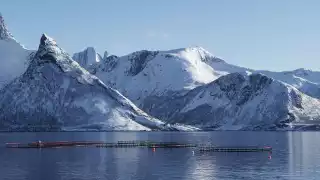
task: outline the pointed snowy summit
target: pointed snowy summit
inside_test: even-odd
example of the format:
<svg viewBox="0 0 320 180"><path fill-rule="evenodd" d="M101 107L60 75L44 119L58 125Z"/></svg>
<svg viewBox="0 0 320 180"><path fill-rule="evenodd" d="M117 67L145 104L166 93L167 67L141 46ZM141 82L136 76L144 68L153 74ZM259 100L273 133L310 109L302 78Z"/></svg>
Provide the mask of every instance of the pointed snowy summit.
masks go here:
<svg viewBox="0 0 320 180"><path fill-rule="evenodd" d="M40 46L52 45L56 45L56 44L55 40L50 37L44 33L45 34L42 34L40 41Z"/></svg>
<svg viewBox="0 0 320 180"><path fill-rule="evenodd" d="M56 52L56 50L60 49L60 50L62 49L58 48L56 43L55 40L45 34L42 34L40 41L40 42L37 53L36 52L36 56L38 56L38 57L45 54L49 52L53 52L52 53Z"/></svg>
<svg viewBox="0 0 320 180"><path fill-rule="evenodd" d="M5 23L4 20L4 19L1 13L0 14L0 40L4 40L13 39L13 36L12 35L7 28Z"/></svg>
<svg viewBox="0 0 320 180"><path fill-rule="evenodd" d="M46 63L51 63L56 65L64 72L73 72L76 74L85 74L89 73L87 72L76 62L71 58L69 54L59 47L54 39L45 34L43 34L40 40L39 48L30 64L29 69L31 68L33 70L40 66L39 65Z"/></svg>

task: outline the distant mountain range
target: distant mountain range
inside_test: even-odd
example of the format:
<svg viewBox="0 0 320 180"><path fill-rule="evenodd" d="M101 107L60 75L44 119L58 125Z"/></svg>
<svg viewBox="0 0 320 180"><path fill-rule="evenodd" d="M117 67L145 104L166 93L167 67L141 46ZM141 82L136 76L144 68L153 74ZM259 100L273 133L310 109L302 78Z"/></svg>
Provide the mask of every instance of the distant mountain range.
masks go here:
<svg viewBox="0 0 320 180"><path fill-rule="evenodd" d="M105 52L103 56L97 53L92 46L71 56L58 46L54 40L46 35L42 35L39 47L37 51L26 49L16 41L6 27L2 16L0 16L0 94L0 130L21 131L28 131L39 130L43 131L60 130L217 130L303 130L308 129L317 130L320 121L320 72L301 69L282 72L275 72L250 69L233 65L213 55L201 47L193 47L164 51L151 51L143 50L119 57Z"/></svg>

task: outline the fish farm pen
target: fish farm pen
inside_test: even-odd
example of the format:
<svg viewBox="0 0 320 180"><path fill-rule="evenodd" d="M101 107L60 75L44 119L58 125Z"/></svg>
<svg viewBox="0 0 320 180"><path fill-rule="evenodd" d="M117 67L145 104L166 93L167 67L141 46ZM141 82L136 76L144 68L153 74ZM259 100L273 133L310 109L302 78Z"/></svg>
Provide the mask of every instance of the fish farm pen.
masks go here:
<svg viewBox="0 0 320 180"><path fill-rule="evenodd" d="M102 148L135 148L139 147L150 148L154 149L157 148L192 148L204 152L243 152L255 152L268 151L272 151L272 147L267 146L263 147L256 146L234 147L228 147L209 145L202 145L182 143L172 142L163 142L141 141L120 141L113 143L108 143L100 141L68 141L48 142L44 142L38 141L40 142L24 143L6 143L6 148L44 148L67 147L79 147L83 146L86 147L88 146Z"/></svg>

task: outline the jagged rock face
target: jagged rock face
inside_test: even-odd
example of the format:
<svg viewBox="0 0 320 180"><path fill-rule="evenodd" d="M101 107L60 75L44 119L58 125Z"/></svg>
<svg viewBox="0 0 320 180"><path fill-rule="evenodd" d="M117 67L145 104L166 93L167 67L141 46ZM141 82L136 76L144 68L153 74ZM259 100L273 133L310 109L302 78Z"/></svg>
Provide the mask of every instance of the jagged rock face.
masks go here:
<svg viewBox="0 0 320 180"><path fill-rule="evenodd" d="M24 72L28 66L29 61L32 57L34 52L30 50L25 49L22 45L17 42L12 35L8 30L4 22L3 18L0 13L0 69L0 89L14 79L24 73Z"/></svg>
<svg viewBox="0 0 320 180"><path fill-rule="evenodd" d="M233 73L222 77L211 83L194 89L182 96L154 97L149 97L145 102L143 108L147 113L171 123L178 123L192 125L206 129L249 129L253 130L258 129L266 129L283 128L285 123L296 122L302 122L316 120L320 120L319 100L310 97L303 94L294 88L260 74L254 74L247 77L237 73Z"/></svg>
<svg viewBox="0 0 320 180"><path fill-rule="evenodd" d="M97 53L93 47L89 47L84 50L84 51L77 53L75 53L72 58L72 59L78 62L82 67L87 68L94 64L95 64L101 61L102 59L102 57Z"/></svg>
<svg viewBox="0 0 320 180"><path fill-rule="evenodd" d="M117 62L119 58L119 57L114 55L110 55L110 56L104 58L101 62L102 63L97 63L87 68L89 72L95 75L98 72L110 72L117 66Z"/></svg>
<svg viewBox="0 0 320 180"><path fill-rule="evenodd" d="M110 55L109 57L109 53L106 50L104 53L103 59L100 54L96 52L94 48L90 47L89 47L84 50L84 51L77 53L74 54L72 58L73 59L78 62L81 66L87 70L92 74L95 75L97 71L107 72L112 71L112 70L117 64L117 60L119 57L114 55Z"/></svg>
<svg viewBox="0 0 320 180"><path fill-rule="evenodd" d="M149 51L145 50L137 52L130 54L130 55L128 58L128 59L131 63L130 69L127 70L127 74L133 76L134 76L141 72L145 67L148 62L149 61L155 57L159 52L157 51Z"/></svg>
<svg viewBox="0 0 320 180"><path fill-rule="evenodd" d="M69 55L56 45L55 41L44 34L40 41L39 48L26 72L20 78L16 79L0 91L0 127L3 129L28 130L32 127L36 127L41 130L47 130L71 128L105 130L148 130L156 128L162 123L154 118L154 120L134 105L117 91L103 84L99 79L88 72L71 59Z"/></svg>

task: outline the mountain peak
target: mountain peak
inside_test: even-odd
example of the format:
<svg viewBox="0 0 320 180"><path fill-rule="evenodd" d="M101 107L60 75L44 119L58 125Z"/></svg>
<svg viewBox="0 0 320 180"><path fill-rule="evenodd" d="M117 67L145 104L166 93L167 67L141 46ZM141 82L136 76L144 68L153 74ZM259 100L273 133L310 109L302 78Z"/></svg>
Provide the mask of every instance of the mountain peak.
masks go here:
<svg viewBox="0 0 320 180"><path fill-rule="evenodd" d="M105 51L104 54L103 59L107 59L109 55L108 51Z"/></svg>
<svg viewBox="0 0 320 180"><path fill-rule="evenodd" d="M170 51L177 52L185 51L186 52L199 51L204 52L208 54L213 55L210 53L204 48L200 46L188 46L190 47L186 47L175 49L170 50Z"/></svg>
<svg viewBox="0 0 320 180"><path fill-rule="evenodd" d="M195 50L207 52L209 53L206 49L200 46L189 46L191 47L187 47L186 49L193 50Z"/></svg>
<svg viewBox="0 0 320 180"><path fill-rule="evenodd" d="M58 66L63 72L67 72L72 71L80 67L76 62L72 60L68 53L67 53L57 45L56 41L52 38L45 34L41 36L39 48L30 64L29 68L33 69L38 67L38 66L43 64L52 63Z"/></svg>
<svg viewBox="0 0 320 180"><path fill-rule="evenodd" d="M312 72L312 70L304 68L300 68L298 69L297 69L293 71L294 73L303 74L307 74Z"/></svg>
<svg viewBox="0 0 320 180"><path fill-rule="evenodd" d="M85 51L87 51L96 52L95 48L91 46L90 46L86 48L85 47Z"/></svg>
<svg viewBox="0 0 320 180"><path fill-rule="evenodd" d="M215 56L208 51L202 47L198 46L190 46L190 47L175 49L166 51L162 51L165 53L174 54L184 54L187 56L195 56L199 57L201 61L206 62L225 62L224 60Z"/></svg>
<svg viewBox="0 0 320 180"><path fill-rule="evenodd" d="M0 40L4 40L13 39L13 36L12 35L8 30L5 24L4 19L1 13L0 14Z"/></svg>
<svg viewBox="0 0 320 180"><path fill-rule="evenodd" d="M55 54L60 54L62 53L62 49L59 48L56 43L54 39L45 34L42 34L41 39L40 37L40 42L38 50L36 54L36 56L40 59L42 59L43 56L50 54L50 56L54 57Z"/></svg>
<svg viewBox="0 0 320 180"><path fill-rule="evenodd" d="M99 53L97 53L94 47L88 47L83 50L83 51L76 53L74 53L73 57L72 55L72 59L76 61L83 67L87 68L92 65L98 63L103 59Z"/></svg>
<svg viewBox="0 0 320 180"><path fill-rule="evenodd" d="M49 35L43 34L42 35L40 41L40 46L56 45L56 44L55 40L48 36Z"/></svg>

